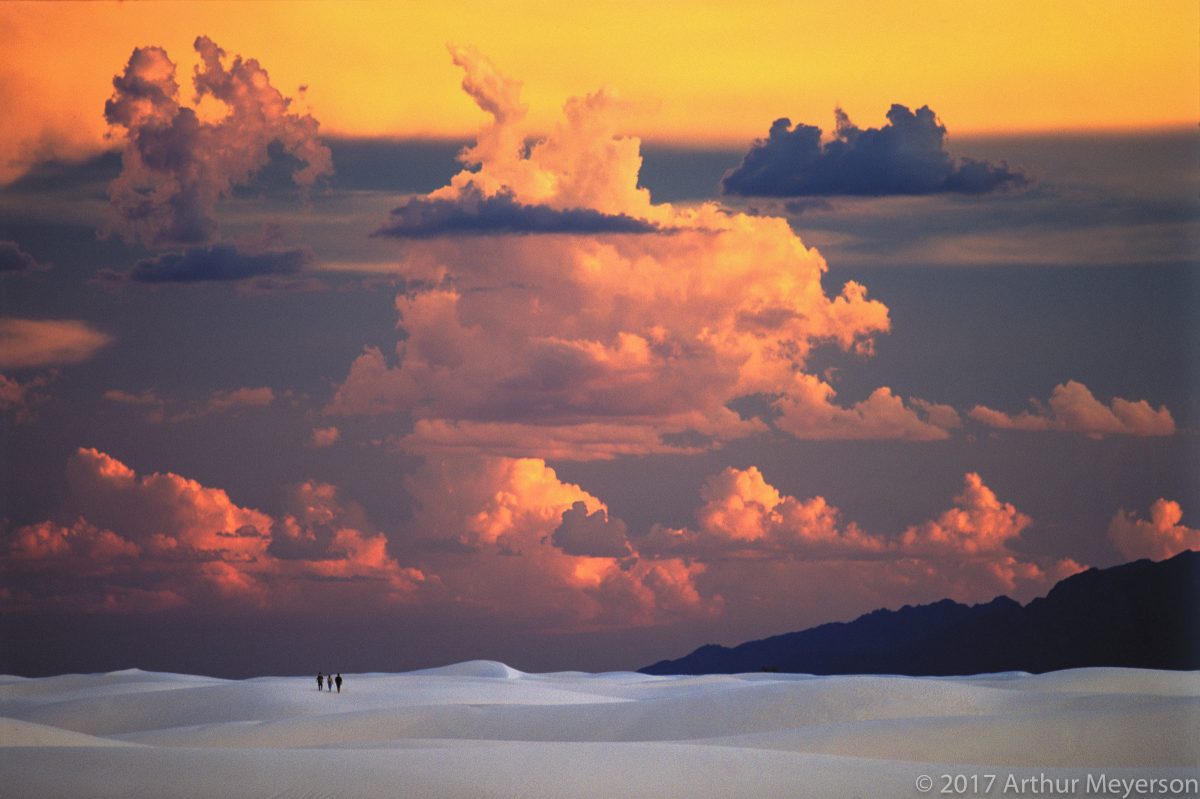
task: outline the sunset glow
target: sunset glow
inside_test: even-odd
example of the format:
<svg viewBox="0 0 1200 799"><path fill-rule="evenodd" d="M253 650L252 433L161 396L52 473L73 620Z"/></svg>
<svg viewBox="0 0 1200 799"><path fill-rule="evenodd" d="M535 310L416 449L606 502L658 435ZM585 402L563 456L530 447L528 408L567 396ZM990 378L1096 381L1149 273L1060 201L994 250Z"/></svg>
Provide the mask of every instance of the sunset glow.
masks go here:
<svg viewBox="0 0 1200 799"><path fill-rule="evenodd" d="M12 673L117 667L142 656L182 669L175 637L229 635L189 668L225 675L293 667L297 658L333 652L359 670L399 670L487 656L523 668L629 669L713 641L729 643L914 603L1036 598L1070 575L1144 556L1162 560L1198 545L1196 342L1200 13L1195 3L819 3L282 3L8 4L1 6L0 143L0 430L3 434L0 595Z"/></svg>
<svg viewBox="0 0 1200 799"><path fill-rule="evenodd" d="M767 121L780 116L828 122L836 105L871 124L890 102L931 103L961 134L1188 126L1200 110L1200 58L1194 41L1200 10L1185 0L1137 5L1118 2L923 3L918 11L904 4L874 0L842 8L823 3L761 2L748 6L703 2L631 3L607 0L578 7L534 0L507 4L501 14L487 1L452 4L360 2L354 4L206 2L134 5L9 3L0 9L6 52L0 80L9 106L24 109L5 126L5 148L68 147L80 152L102 147L103 121L80 111L81 99L105 95L110 70L134 47L154 43L174 53L187 73L195 62L187 51L198 32L269 65L276 84L290 93L306 85L304 105L317 113L328 133L361 136L469 136L475 125L474 108L454 90L457 80L442 57L446 43L471 43L523 81L535 129L549 131L562 99L604 86L615 87L634 109L626 130L653 140L742 143L762 134Z"/></svg>

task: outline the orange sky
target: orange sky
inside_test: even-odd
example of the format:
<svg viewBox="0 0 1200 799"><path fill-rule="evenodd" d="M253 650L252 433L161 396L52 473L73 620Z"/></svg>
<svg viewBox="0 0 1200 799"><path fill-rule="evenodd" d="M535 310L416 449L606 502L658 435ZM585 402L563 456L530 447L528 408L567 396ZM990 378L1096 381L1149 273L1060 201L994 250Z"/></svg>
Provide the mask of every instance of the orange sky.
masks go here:
<svg viewBox="0 0 1200 799"><path fill-rule="evenodd" d="M645 138L742 143L765 133L770 121L779 116L830 126L833 106L840 103L860 125L878 125L891 102L931 105L955 133L1193 125L1200 116L1200 7L1192 0L1131 3L1121 0L981 2L856 2L845 8L827 1L650 3L601 0L580 4L535 0L443 4L388 2L305 2L8 4L0 5L0 98L6 119L0 130L0 149L23 162L32 154L96 148L103 135L102 105L134 45L164 45L185 78L195 60L190 41L207 33L228 51L258 58L286 94L306 83L310 108L328 132L373 135L470 136L481 114L456 86L461 78L444 49L447 42L476 45L509 75L523 76L531 121L548 128L564 98L609 84L632 103L629 129Z"/></svg>

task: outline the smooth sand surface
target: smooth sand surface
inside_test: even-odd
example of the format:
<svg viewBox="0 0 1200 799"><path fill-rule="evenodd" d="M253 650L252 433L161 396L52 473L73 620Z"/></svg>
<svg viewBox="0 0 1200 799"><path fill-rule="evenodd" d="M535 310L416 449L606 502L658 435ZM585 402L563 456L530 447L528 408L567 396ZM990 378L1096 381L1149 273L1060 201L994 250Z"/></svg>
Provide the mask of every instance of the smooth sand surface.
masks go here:
<svg viewBox="0 0 1200 799"><path fill-rule="evenodd" d="M1200 674L1119 669L1082 669L1043 675L1010 674L955 678L864 676L822 677L770 674L653 677L629 673L525 674L495 662L478 661L406 674L346 674L342 694L317 693L315 677L270 677L237 681L136 671L31 679L0 676L0 794L17 797L745 797L1113 795L1085 792L1089 778L1200 779ZM991 790L942 792L945 775L995 775ZM1007 781L1037 779L1080 780L1076 791L1052 794L1045 783L1022 783L1024 791L1003 790ZM916 782L922 775L932 778L933 790L919 793ZM1141 795L1174 795L1167 782Z"/></svg>

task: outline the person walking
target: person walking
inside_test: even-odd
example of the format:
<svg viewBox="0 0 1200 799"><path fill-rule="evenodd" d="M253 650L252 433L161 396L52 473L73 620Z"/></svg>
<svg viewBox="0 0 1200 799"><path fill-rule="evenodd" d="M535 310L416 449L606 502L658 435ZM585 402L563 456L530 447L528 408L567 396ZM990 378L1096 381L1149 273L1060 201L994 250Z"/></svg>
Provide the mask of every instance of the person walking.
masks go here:
<svg viewBox="0 0 1200 799"><path fill-rule="evenodd" d="M319 692L323 690L324 686L324 677L322 672L318 671L316 678L317 683Z"/></svg>
<svg viewBox="0 0 1200 799"><path fill-rule="evenodd" d="M340 691L343 681L342 676L338 673L335 679L337 691L340 695Z"/></svg>

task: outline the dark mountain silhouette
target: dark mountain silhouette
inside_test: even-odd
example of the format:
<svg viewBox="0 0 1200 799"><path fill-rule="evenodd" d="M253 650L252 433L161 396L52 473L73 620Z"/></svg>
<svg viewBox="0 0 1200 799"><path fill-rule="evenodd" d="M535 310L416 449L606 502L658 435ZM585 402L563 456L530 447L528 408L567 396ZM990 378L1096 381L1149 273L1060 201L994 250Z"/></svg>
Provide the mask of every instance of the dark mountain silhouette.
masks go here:
<svg viewBox="0 0 1200 799"><path fill-rule="evenodd" d="M826 675L865 673L913 675L946 675L1012 671L1043 672L1074 667L1111 666L1185 670L1200 669L1200 553L1187 551L1165 561L1141 560L1102 570L1093 568L1060 581L1044 596L1024 606L1005 596L971 607L946 599L926 605L874 611L847 623L834 623L728 647L706 645L679 659L661 661L639 670L648 674L740 673L764 670Z"/></svg>

